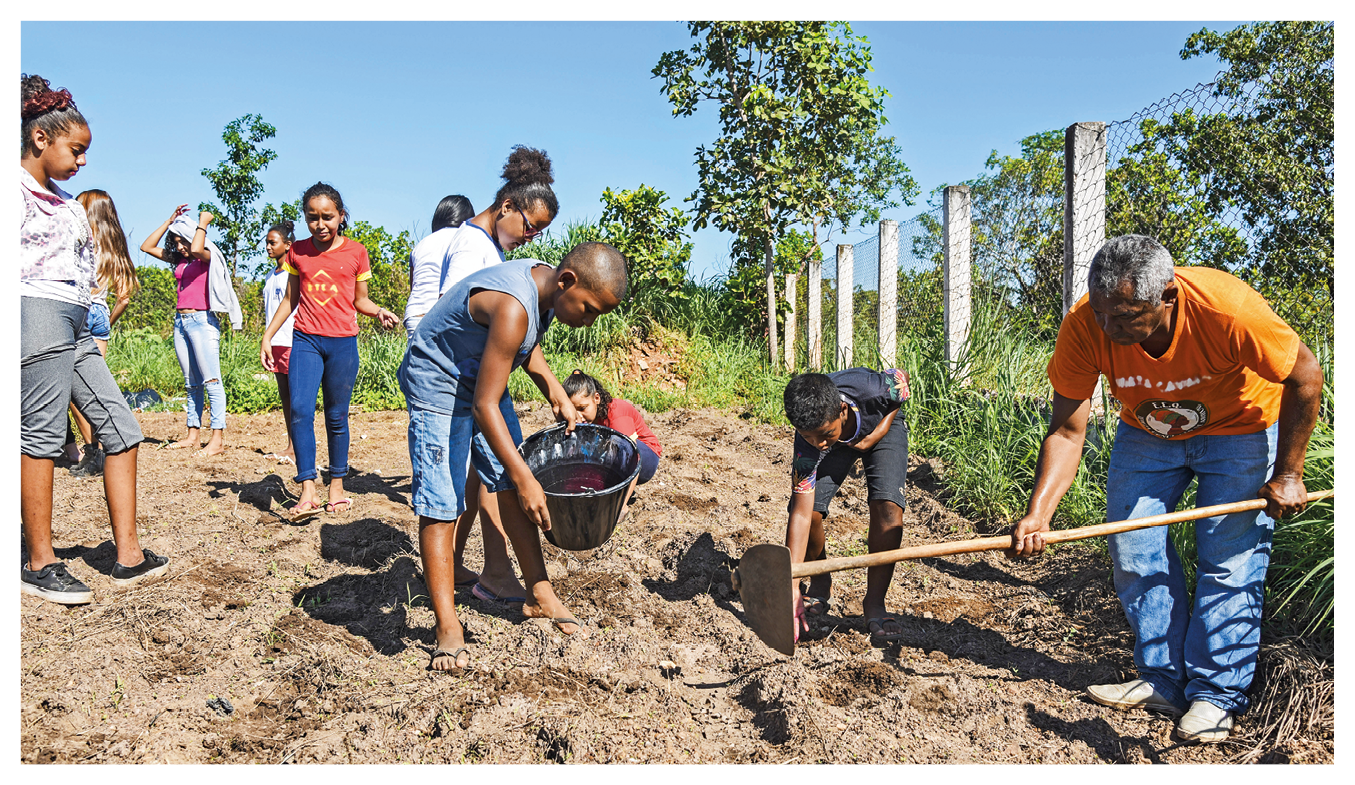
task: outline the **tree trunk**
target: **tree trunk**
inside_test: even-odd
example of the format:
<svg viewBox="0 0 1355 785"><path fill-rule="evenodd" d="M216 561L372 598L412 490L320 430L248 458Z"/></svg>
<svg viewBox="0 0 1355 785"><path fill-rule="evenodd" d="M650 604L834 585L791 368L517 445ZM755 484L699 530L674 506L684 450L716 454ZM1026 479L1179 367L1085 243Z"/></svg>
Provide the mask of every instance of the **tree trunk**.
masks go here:
<svg viewBox="0 0 1355 785"><path fill-rule="evenodd" d="M765 238L765 264L768 317L767 326L771 369L775 370L779 368L778 361L778 337L776 313L777 302L775 288L775 274L773 260L773 246L770 234Z"/></svg>

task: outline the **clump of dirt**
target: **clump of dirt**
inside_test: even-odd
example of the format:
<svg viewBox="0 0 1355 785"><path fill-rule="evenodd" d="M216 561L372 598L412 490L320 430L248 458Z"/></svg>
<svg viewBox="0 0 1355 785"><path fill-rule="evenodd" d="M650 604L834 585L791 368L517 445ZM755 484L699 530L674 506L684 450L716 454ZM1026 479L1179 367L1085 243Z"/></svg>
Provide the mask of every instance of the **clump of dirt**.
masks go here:
<svg viewBox="0 0 1355 785"><path fill-rule="evenodd" d="M1133 678L1132 638L1117 601L1103 549L1071 542L1030 563L987 552L898 564L885 601L905 631L900 642L873 647L861 614L865 571L834 573L830 609L787 657L771 651L753 634L729 573L747 547L784 541L791 444L789 429L760 425L730 413L678 409L648 417L666 456L609 542L585 554L543 547L554 589L585 629L572 637L510 604L481 602L463 586L456 599L472 662L463 674L429 671L435 623L421 569L403 412L355 412L350 420L350 510L290 526L271 512L298 490L266 455L279 446L281 415L231 416L225 454L204 460L180 450L142 449L138 469L139 532L144 545L173 559L166 579L118 592L108 574L115 558L99 484L56 473L53 532L58 554L96 593L93 605L69 608L21 596L20 751L22 762L209 763L928 763L1334 761L1333 670L1268 641L1261 654L1255 704L1229 745L1191 746L1174 742L1169 718L1115 712L1084 699L1086 685ZM974 536L973 523L949 510L937 477L945 468L913 455L904 518L905 546ZM869 509L860 473L846 480L827 520L829 557L863 552ZM142 429L152 442L181 436L183 414L139 414ZM552 415L541 403L517 406L526 434L548 425ZM476 570L484 560L478 528L467 545L467 565ZM658 342L675 362L646 362L653 369L680 366L681 353Z"/></svg>

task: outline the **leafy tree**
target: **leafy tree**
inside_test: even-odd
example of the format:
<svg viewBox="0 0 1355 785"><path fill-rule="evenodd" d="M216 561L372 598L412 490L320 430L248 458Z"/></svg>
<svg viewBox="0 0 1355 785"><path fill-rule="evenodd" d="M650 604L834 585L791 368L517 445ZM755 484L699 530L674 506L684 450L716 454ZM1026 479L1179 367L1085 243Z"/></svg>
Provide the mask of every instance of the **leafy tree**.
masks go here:
<svg viewBox="0 0 1355 785"><path fill-rule="evenodd" d="M878 220L881 209L911 202L917 190L893 137L881 136L887 90L872 87L866 77L872 59L864 37L852 37L850 25L840 22L689 22L689 31L697 41L689 49L664 52L652 73L660 79L676 116L691 116L703 101L718 105L721 136L695 153L700 185L687 201L696 202L694 226L699 229L712 224L737 236L736 247L741 254L762 253L765 287L763 297L771 362L778 363L776 320L774 252L777 239L795 225L805 227L818 245L820 230L859 219L862 225Z"/></svg>
<svg viewBox="0 0 1355 785"><path fill-rule="evenodd" d="M1334 25L1330 22L1259 22L1222 33L1203 29L1189 37L1181 53L1182 60L1213 53L1228 65L1215 82L1214 94L1228 103L1223 111L1204 114L1188 111L1173 115L1170 121L1151 129L1151 138L1162 143L1166 153L1179 161L1183 171L1200 178L1203 196L1215 214L1235 205L1252 229L1251 267L1279 287L1325 286L1330 294L1334 287Z"/></svg>
<svg viewBox="0 0 1355 785"><path fill-rule="evenodd" d="M724 284L726 304L738 324L757 324L766 312L765 268L757 248L748 245L762 242L758 237L736 236L732 244L730 273ZM802 271L807 262L818 257L821 251L809 233L793 229L777 240L772 274L777 283L774 302L784 303L783 290L785 274ZM777 325L781 326L783 314L781 307L772 311Z"/></svg>
<svg viewBox="0 0 1355 785"><path fill-rule="evenodd" d="M360 243L367 249L372 275L368 282L369 297L377 304L397 314L403 314L411 286L409 260L414 245L409 230L404 230L393 236L381 226L374 226L365 221L353 221L344 232L345 236ZM365 329L376 323L371 320L359 320Z"/></svg>
<svg viewBox="0 0 1355 785"><path fill-rule="evenodd" d="M636 189L615 192L606 187L601 197L604 207L599 223L606 241L623 253L628 261L631 302L647 302L651 296L663 298L682 298L686 296L685 282L692 249L685 230L690 221L682 209L664 206L668 198L663 191L642 184Z"/></svg>
<svg viewBox="0 0 1355 785"><path fill-rule="evenodd" d="M214 225L222 238L218 244L230 267L233 276L238 276L240 264L262 253L265 228L261 228L261 213L254 205L264 192L257 175L277 156L273 150L259 147L262 142L276 135L276 129L257 114L247 114L226 124L222 136L227 148L227 157L213 169L203 169L201 173L211 184L219 203L203 202L198 208L213 213L216 217ZM266 260L247 271L255 275L268 269Z"/></svg>
<svg viewBox="0 0 1355 785"><path fill-rule="evenodd" d="M300 239L306 233L306 228L302 219L302 211L299 197L291 203L284 202L279 207L275 207L270 203L266 203L260 214L259 226L263 234L262 238L266 239L266 233L273 226L285 219L294 222L294 233L301 233L296 235L296 239Z"/></svg>

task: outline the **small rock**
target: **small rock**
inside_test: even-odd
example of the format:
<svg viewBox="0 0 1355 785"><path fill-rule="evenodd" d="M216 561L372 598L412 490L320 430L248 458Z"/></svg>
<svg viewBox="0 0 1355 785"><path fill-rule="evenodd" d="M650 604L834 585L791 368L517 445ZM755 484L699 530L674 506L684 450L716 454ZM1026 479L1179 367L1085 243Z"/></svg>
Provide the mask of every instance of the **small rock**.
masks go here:
<svg viewBox="0 0 1355 785"><path fill-rule="evenodd" d="M923 613L923 618L929 620L934 619L934 615L931 611L927 611Z"/></svg>
<svg viewBox="0 0 1355 785"><path fill-rule="evenodd" d="M230 716L235 710L231 703L226 698L214 696L210 696L206 703L207 707L211 709L221 716Z"/></svg>
<svg viewBox="0 0 1355 785"><path fill-rule="evenodd" d="M658 667L661 674L666 678L672 679L680 673L680 667L673 661L665 659L658 662Z"/></svg>

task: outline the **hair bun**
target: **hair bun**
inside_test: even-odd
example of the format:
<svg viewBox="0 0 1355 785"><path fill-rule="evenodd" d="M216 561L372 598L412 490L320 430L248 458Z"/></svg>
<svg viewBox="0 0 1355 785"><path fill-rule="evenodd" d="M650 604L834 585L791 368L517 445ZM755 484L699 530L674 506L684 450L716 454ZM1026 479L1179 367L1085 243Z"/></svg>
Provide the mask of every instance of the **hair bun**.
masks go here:
<svg viewBox="0 0 1355 785"><path fill-rule="evenodd" d="M37 75L21 75L21 119L25 121L45 113L74 106L73 96L68 89L52 90L48 81Z"/></svg>
<svg viewBox="0 0 1355 785"><path fill-rule="evenodd" d="M552 164L545 151L516 144L509 156L501 177L511 185L527 185L538 184L549 185L553 183Z"/></svg>

